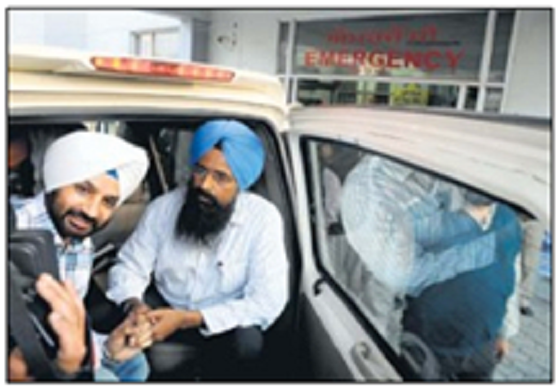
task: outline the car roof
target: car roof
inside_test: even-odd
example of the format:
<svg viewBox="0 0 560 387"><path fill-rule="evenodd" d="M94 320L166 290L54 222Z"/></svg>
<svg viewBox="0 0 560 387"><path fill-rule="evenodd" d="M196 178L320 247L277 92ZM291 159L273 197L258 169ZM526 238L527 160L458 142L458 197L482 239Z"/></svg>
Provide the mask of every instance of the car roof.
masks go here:
<svg viewBox="0 0 560 387"><path fill-rule="evenodd" d="M41 46L14 46L9 51L9 75L8 82L10 115L24 115L26 111L69 111L77 109L118 113L119 110L128 112L132 110L174 114L192 112L242 116L267 120L278 129L286 128L286 114L285 93L279 80L275 77L262 74L206 64L154 58L143 58L102 53L95 53ZM158 64L196 66L201 68L200 75L207 71L225 71L233 74L231 79L224 81L209 80L201 78L159 77L98 70L93 63L93 58L114 58L118 60L135 60L152 61Z"/></svg>
<svg viewBox="0 0 560 387"><path fill-rule="evenodd" d="M352 107L309 107L293 109L290 115L292 127L296 128L295 133L302 135L326 137L334 140L339 139L394 157L469 185L517 205L545 222L550 222L551 148L550 140L551 132L549 121L529 118L455 114L422 110Z"/></svg>
<svg viewBox="0 0 560 387"><path fill-rule="evenodd" d="M234 75L231 80L224 82L195 79L150 77L96 70L92 63L92 57L111 57L110 54L94 53L40 46L15 46L10 49L9 58L8 99L11 116L47 113L63 114L76 111L108 114L133 113L168 115L192 114L209 115L231 115L265 120L278 130L290 129L296 133L315 135L334 139L343 138L358 145L381 152L471 185L517 204L542 219L550 221L550 123L528 119L446 114L440 112L351 107L295 107L290 113L291 126L287 119L288 113L283 87L276 77L207 64L197 64L209 69L231 71ZM156 59L158 63L184 64L189 62ZM130 60L143 58L123 57Z"/></svg>

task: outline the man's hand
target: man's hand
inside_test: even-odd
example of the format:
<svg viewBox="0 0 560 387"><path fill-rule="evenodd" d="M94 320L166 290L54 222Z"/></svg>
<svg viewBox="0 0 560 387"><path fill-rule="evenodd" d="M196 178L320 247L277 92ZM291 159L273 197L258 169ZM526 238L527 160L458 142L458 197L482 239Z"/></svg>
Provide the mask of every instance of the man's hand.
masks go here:
<svg viewBox="0 0 560 387"><path fill-rule="evenodd" d="M49 304L51 311L47 320L58 337L59 349L57 355L57 364L60 370L69 375L76 374L80 369L87 351L85 340L86 318L85 310L82 301L71 282L67 281L60 283L48 274L42 274L35 283L38 294ZM28 368L20 349L16 347L11 351L9 359L9 380L29 380Z"/></svg>
<svg viewBox="0 0 560 387"><path fill-rule="evenodd" d="M510 351L510 347L509 343L506 339L502 338L498 338L495 343L495 349L496 355L499 360L501 360L506 356L507 356Z"/></svg>
<svg viewBox="0 0 560 387"><path fill-rule="evenodd" d="M9 367L8 372L9 372L8 379L11 382L29 382L33 380L29 374L26 362L20 349L16 347L10 352L8 363Z"/></svg>
<svg viewBox="0 0 560 387"><path fill-rule="evenodd" d="M128 360L152 344L152 325L145 314L133 312L111 333L105 345L111 359L112 360L120 362Z"/></svg>
<svg viewBox="0 0 560 387"><path fill-rule="evenodd" d="M127 315L129 315L133 313L138 315L140 314L144 314L150 311L151 310L150 306L142 301L138 298L130 298L123 302L124 306L124 309Z"/></svg>
<svg viewBox="0 0 560 387"><path fill-rule="evenodd" d="M465 208L466 213L470 215L482 228L489 223L492 212L492 205L470 205Z"/></svg>
<svg viewBox="0 0 560 387"><path fill-rule="evenodd" d="M68 374L73 374L79 371L87 351L85 340L86 336L86 316L83 302L70 281L65 281L61 283L56 281L49 274L42 274L38 279L36 283L36 287L38 294L51 306L51 312L48 317L49 323L58 337L59 349L57 355L57 365L64 372Z"/></svg>
<svg viewBox="0 0 560 387"><path fill-rule="evenodd" d="M168 308L164 308L150 311L147 315L153 326L153 339L157 341L162 341L179 329L183 329L195 327L202 325L202 314L197 311L191 311Z"/></svg>

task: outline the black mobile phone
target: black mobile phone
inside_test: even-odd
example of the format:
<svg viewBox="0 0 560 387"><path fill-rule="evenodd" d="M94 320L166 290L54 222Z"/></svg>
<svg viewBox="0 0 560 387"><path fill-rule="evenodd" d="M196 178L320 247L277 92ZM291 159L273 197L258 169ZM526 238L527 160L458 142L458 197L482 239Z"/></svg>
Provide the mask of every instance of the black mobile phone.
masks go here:
<svg viewBox="0 0 560 387"><path fill-rule="evenodd" d="M58 341L58 336L52 329L48 321L48 317L51 312L50 306L36 291L36 280L43 273L49 273L55 280L59 280L59 272L53 236L51 232L44 230L20 230L10 232L8 245L9 291L9 326L10 350L18 346L27 362L30 372L36 380L52 381L59 380L93 381L91 336L88 328L85 332L85 341L87 348L87 352L83 360L81 369L77 374L67 375L58 368L56 360L59 348Z"/></svg>
<svg viewBox="0 0 560 387"><path fill-rule="evenodd" d="M24 276L35 279L42 273L48 273L56 279L59 279L59 273L53 236L52 232L45 230L18 230L11 233L8 240L10 249L15 248L19 246L19 252L14 250L14 254L9 254L8 259L15 263Z"/></svg>
<svg viewBox="0 0 560 387"><path fill-rule="evenodd" d="M10 291L18 294L10 294L10 302L15 302L16 298L24 303L27 316L33 326L36 338L41 344L48 358L55 358L58 350L58 340L48 321L48 316L50 312L50 306L37 293L35 289L35 283L39 275L46 272L58 280L58 271L52 234L43 230L36 230L32 231L18 231L9 236L9 280L14 286L10 286Z"/></svg>

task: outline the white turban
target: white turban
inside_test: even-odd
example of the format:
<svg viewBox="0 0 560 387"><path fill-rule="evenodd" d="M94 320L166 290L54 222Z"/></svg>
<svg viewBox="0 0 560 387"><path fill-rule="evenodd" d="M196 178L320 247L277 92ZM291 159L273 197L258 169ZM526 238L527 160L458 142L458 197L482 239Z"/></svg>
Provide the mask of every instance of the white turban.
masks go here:
<svg viewBox="0 0 560 387"><path fill-rule="evenodd" d="M144 150L112 135L83 131L78 131L61 137L50 145L45 154L43 170L45 189L47 193L61 187L69 185L95 177L112 170L117 171L120 193L119 204L123 202L138 186L147 172L148 166L148 159Z"/></svg>
<svg viewBox="0 0 560 387"><path fill-rule="evenodd" d="M410 220L403 204L406 200L401 200L406 192L394 177L410 173L409 169L387 160L383 160L376 156L365 156L353 169L345 179L341 201L341 215L344 227L349 243L360 256L367 267L378 280L395 292L403 292L406 288L414 262L414 238Z"/></svg>

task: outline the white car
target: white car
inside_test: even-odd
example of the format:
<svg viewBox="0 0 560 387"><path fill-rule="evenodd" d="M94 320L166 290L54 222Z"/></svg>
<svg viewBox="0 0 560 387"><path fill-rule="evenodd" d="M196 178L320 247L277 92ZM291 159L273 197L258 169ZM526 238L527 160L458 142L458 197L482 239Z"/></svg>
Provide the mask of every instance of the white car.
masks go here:
<svg viewBox="0 0 560 387"><path fill-rule="evenodd" d="M468 214L484 233L492 231L493 217L500 207L512 209L523 222L534 220L550 231L551 183L551 122L530 118L471 115L450 112L343 106L287 107L283 87L275 77L201 64L95 54L40 47L15 47L9 52L8 75L9 138L24 137L31 147L27 176L10 169L10 201L14 206L41 189L40 169L42 153L49 142L66 131L82 128L115 134L145 147L152 163L142 191L123 205L109 227L94 237L99 257L96 266L95 284L103 291L106 269L151 200L188 179L188 150L193 131L206 120L218 117L236 118L251 127L266 144L267 159L263 175L251 190L271 200L284 215L286 243L290 264L290 300L284 313L266 334L267 350L263 365L267 380L294 381L400 381L430 379L431 369L440 367L431 344L445 336L447 327L426 326L425 331L439 330L442 336L424 340L408 310L416 297L442 285L492 264L489 260L468 268L460 260L437 261L463 242L456 240L430 254L433 265L418 267L415 260L425 258L429 247L419 245L415 220L416 208L427 197L438 202L432 210ZM531 318L518 317L518 292L508 292L499 308L509 308L500 322L514 344L493 375L495 380L523 381L551 380L550 355L550 284L539 284L539 291L549 295L533 302L538 313ZM517 273L515 289L520 290L521 269L519 253L507 273ZM472 288L454 294L456 304L462 304ZM405 181L414 174L420 185L412 187ZM477 218L474 208L489 210ZM473 309L468 318L480 313Z"/></svg>

